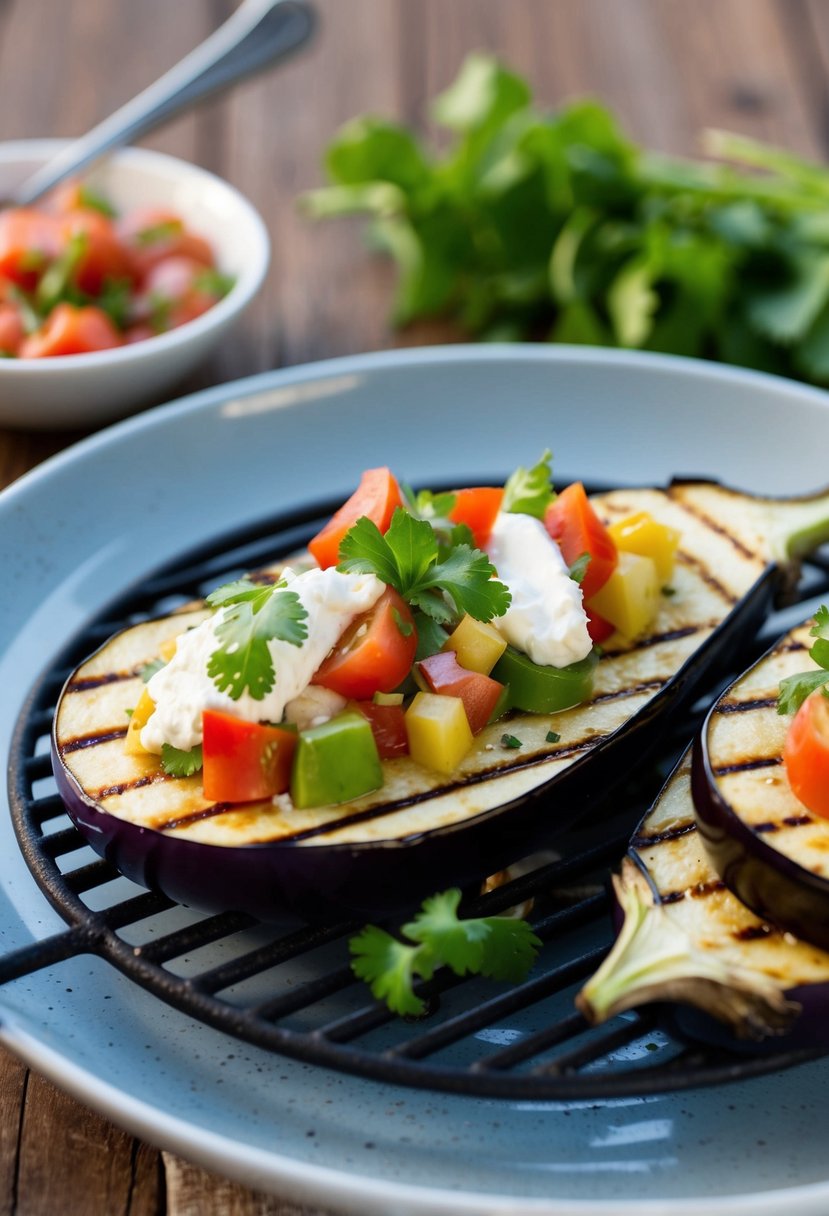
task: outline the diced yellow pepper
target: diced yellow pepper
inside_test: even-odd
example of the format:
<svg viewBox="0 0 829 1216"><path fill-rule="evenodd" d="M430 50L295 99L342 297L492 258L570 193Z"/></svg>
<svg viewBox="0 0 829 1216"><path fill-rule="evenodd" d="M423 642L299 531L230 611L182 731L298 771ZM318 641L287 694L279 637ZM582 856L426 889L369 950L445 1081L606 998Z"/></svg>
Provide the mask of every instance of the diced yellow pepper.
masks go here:
<svg viewBox="0 0 829 1216"><path fill-rule="evenodd" d="M680 541L679 531L657 521L649 512L639 511L623 518L610 525L608 530L618 550L637 554L649 558L654 562L661 584L665 585L672 577L676 552Z"/></svg>
<svg viewBox="0 0 829 1216"><path fill-rule="evenodd" d="M411 757L418 763L431 770L449 775L454 771L473 744L473 737L462 700L456 697L423 692L419 692L415 696L405 715L406 726Z"/></svg>
<svg viewBox="0 0 829 1216"><path fill-rule="evenodd" d="M159 648L159 656L166 662L170 662L176 653L177 645L178 635L174 635L163 642Z"/></svg>
<svg viewBox="0 0 829 1216"><path fill-rule="evenodd" d="M588 606L610 623L627 638L631 639L641 634L654 618L658 609L660 594L660 581L654 561L648 557L620 550L618 564L606 582L590 600Z"/></svg>
<svg viewBox="0 0 829 1216"><path fill-rule="evenodd" d="M476 620L467 614L463 618L447 640L442 649L455 651L459 665L467 670L488 676L506 648L507 642L493 625Z"/></svg>
<svg viewBox="0 0 829 1216"><path fill-rule="evenodd" d="M141 742L140 734L155 709L155 704L145 686L130 717L125 740L125 751L129 754L138 755L147 753Z"/></svg>

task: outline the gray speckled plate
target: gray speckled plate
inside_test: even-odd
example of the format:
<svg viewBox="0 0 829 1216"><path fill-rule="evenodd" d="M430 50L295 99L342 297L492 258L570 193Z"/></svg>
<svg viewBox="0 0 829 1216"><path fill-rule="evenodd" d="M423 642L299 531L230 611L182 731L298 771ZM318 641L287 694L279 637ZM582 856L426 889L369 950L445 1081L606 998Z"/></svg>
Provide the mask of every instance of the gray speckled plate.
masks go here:
<svg viewBox="0 0 829 1216"><path fill-rule="evenodd" d="M0 639L0 745L5 754L24 693L61 643L112 596L154 567L204 539L287 506L348 493L363 467L388 463L408 482L437 483L456 477L494 478L552 446L559 481L579 475L600 482L661 482L676 473L717 476L746 489L784 493L811 490L827 482L829 402L825 394L779 380L682 360L567 348L455 347L352 358L279 372L212 390L119 424L43 465L0 496ZM97 959L79 958L15 982L0 991L0 1034L6 1045L66 1089L141 1136L251 1185L351 1213L597 1216L698 1212L822 1216L829 1208L829 1166L821 1138L829 1061L727 1088L597 1104L499 1102L432 1095L385 1087L279 1059L200 1026L148 996ZM21 859L6 817L0 825L0 953L61 928Z"/></svg>

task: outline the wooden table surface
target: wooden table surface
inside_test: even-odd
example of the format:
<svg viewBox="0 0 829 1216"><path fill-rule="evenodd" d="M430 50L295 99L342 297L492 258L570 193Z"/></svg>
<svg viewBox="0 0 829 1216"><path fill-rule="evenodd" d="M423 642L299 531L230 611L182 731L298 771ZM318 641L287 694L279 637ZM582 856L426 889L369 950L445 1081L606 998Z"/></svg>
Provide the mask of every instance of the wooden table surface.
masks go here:
<svg viewBox="0 0 829 1216"><path fill-rule="evenodd" d="M466 51L492 49L529 78L539 99L552 105L574 95L595 94L613 107L633 137L665 152L693 153L700 130L715 125L771 140L820 159L829 156L829 5L823 0L560 0L312 0L320 19L314 45L290 62L175 121L146 144L194 161L225 177L254 201L267 222L273 242L273 261L265 289L236 334L186 387L199 387L279 366L376 348L446 339L438 329L396 335L387 324L391 269L367 255L352 221L313 227L297 213L296 195L321 181L320 162L325 143L342 121L365 111L394 116L427 130L426 102L453 77ZM142 1143L87 1111L10 1056L0 1055L0 1213L169 1216L301 1216L291 1201L255 1194ZM159 75L228 16L235 6L227 0L0 0L0 139L80 134ZM0 431L0 488L81 435Z"/></svg>

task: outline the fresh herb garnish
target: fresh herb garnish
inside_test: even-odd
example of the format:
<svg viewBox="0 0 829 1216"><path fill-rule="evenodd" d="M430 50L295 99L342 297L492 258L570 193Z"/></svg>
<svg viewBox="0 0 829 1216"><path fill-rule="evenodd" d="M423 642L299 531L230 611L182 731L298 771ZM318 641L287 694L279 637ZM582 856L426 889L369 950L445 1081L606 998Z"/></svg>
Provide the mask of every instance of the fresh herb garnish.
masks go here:
<svg viewBox="0 0 829 1216"><path fill-rule="evenodd" d="M221 298L227 295L234 286L236 281L235 277L221 272L214 268L205 268L193 277L193 287L198 291Z"/></svg>
<svg viewBox="0 0 829 1216"><path fill-rule="evenodd" d="M526 514L542 519L546 510L555 497L551 484L551 451L546 450L538 463L528 470L519 466L506 482L501 508L505 512Z"/></svg>
<svg viewBox="0 0 829 1216"><path fill-rule="evenodd" d="M506 749L520 749L523 745L522 741L512 734L504 733L501 737L501 745Z"/></svg>
<svg viewBox="0 0 829 1216"><path fill-rule="evenodd" d="M117 218L118 213L109 201L85 185L79 188L78 200L81 207L99 212L108 218L113 219Z"/></svg>
<svg viewBox="0 0 829 1216"><path fill-rule="evenodd" d="M164 772L173 777L183 778L192 776L202 768L203 764L202 745L197 745L189 751L178 749L165 742L162 746L161 762Z"/></svg>
<svg viewBox="0 0 829 1216"><path fill-rule="evenodd" d="M550 743L556 743L560 741L561 736L556 732L551 730L547 732L545 737L546 741Z"/></svg>
<svg viewBox="0 0 829 1216"><path fill-rule="evenodd" d="M569 569L569 577L579 585L583 582L585 576L591 559L591 555L587 551L574 560Z"/></svg>
<svg viewBox="0 0 829 1216"><path fill-rule="evenodd" d="M517 982L524 978L532 965L540 942L527 922L509 917L460 918L456 915L462 894L457 888L427 898L414 920L402 927L401 932L408 941L403 942L377 926L367 926L349 942L354 974L369 984L374 996L399 1015L418 1016L424 1012L425 1002L413 991L416 978L429 980L440 965L448 966L456 975L479 974L493 979Z"/></svg>
<svg viewBox="0 0 829 1216"><path fill-rule="evenodd" d="M119 329L124 330L129 322L132 298L132 286L129 280L107 277L103 282L101 292L93 302L109 316L115 326Z"/></svg>
<svg viewBox="0 0 829 1216"><path fill-rule="evenodd" d="M827 168L734 134L708 132L703 150L717 160L682 160L641 149L626 136L609 110L592 100L580 100L549 114L534 104L527 82L490 56L479 53L467 58L456 81L432 104L432 118L445 132L433 152L400 123L374 118L353 119L336 136L325 156L330 186L307 195L303 203L313 217L361 213L369 217L371 246L390 255L399 269L393 319L401 325L426 316L450 318L462 332L483 339L534 340L629 347L711 358L825 384L829 381L829 263L825 216L829 185Z"/></svg>
<svg viewBox="0 0 829 1216"><path fill-rule="evenodd" d="M156 658L143 665L139 673L141 678L144 683L148 683L156 673L167 665L165 660L161 658Z"/></svg>
<svg viewBox="0 0 829 1216"><path fill-rule="evenodd" d="M88 238L86 233L81 231L72 234L63 250L45 271L36 289L35 300L38 310L43 314L50 312L60 301L68 300L73 303L80 302L73 293L73 277L88 248Z"/></svg>
<svg viewBox="0 0 829 1216"><path fill-rule="evenodd" d="M176 219L172 219L148 226L135 234L135 242L142 247L148 247L163 242L171 240L180 234L183 230L183 221Z"/></svg>
<svg viewBox="0 0 829 1216"><path fill-rule="evenodd" d="M220 692L225 692L236 701L246 692L255 700L262 700L273 688L276 672L267 642L278 639L300 647L307 636L307 612L296 593L287 589L284 582L264 586L243 578L218 588L207 597L207 602L212 608L225 610L215 632L220 645L208 659L207 672Z"/></svg>
<svg viewBox="0 0 829 1216"><path fill-rule="evenodd" d="M409 603L439 623L447 624L460 614L467 613L477 620L486 621L503 614L509 605L510 597L507 588L494 577L495 570L486 554L463 543L451 547L441 546L432 526L426 521L415 518L403 508L396 508L387 532L383 535L375 523L364 516L353 525L341 542L339 570L352 573L374 573L380 580L394 588Z"/></svg>
<svg viewBox="0 0 829 1216"><path fill-rule="evenodd" d="M809 655L821 670L813 670L786 677L780 681L777 705L777 713L782 714L794 714L812 692L829 682L829 608L822 604L815 613L814 622L809 635L817 639L810 649Z"/></svg>

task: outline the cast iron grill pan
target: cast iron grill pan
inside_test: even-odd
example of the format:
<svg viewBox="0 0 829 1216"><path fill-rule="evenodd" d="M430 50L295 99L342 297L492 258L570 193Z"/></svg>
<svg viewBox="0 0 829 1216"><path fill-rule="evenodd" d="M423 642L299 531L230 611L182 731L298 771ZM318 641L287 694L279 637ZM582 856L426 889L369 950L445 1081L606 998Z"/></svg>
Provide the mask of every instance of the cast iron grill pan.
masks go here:
<svg viewBox="0 0 829 1216"><path fill-rule="evenodd" d="M738 1081L803 1063L820 1053L769 1048L755 1055L684 1042L660 1008L622 1015L601 1028L590 1028L573 1006L574 994L606 954L612 940L607 879L634 827L691 734L698 716L694 709L663 744L653 764L614 796L614 814L601 819L601 830L575 830L558 843L556 854L534 859L534 868L483 896L468 896L463 909L469 915L493 915L532 898L531 923L544 944L526 982L513 987L441 973L420 988L429 1013L417 1021L398 1019L377 1003L350 971L347 941L359 923L306 927L265 925L243 914L202 914L132 884L92 852L67 816L52 777L48 743L55 703L68 674L94 649L123 626L166 613L234 577L300 549L338 504L327 504L224 535L169 564L119 597L64 648L32 689L15 730L10 760L10 807L20 847L36 882L69 927L0 958L0 982L6 983L82 954L95 954L163 1001L219 1031L285 1056L381 1082L467 1095L533 1100L605 1099L654 1094ZM804 567L799 602L772 616L761 634L734 658L734 675L767 647L774 637L811 613L829 588L829 556L820 553Z"/></svg>

